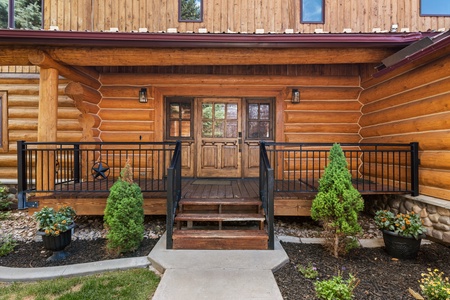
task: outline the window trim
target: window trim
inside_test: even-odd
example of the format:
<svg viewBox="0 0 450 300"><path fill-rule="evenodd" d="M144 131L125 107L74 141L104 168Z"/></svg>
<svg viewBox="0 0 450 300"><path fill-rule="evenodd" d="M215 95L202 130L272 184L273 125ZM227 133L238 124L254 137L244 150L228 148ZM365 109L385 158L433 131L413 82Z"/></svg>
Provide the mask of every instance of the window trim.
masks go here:
<svg viewBox="0 0 450 300"><path fill-rule="evenodd" d="M200 18L196 20L186 20L182 19L181 5L181 1L184 1L182 0L178 0L178 22L198 23L204 22L203 21L203 0L199 0L200 4Z"/></svg>
<svg viewBox="0 0 450 300"><path fill-rule="evenodd" d="M321 4L322 9L321 20L317 21L314 21L304 20L304 16L303 11L304 13L303 4L305 0L300 0L300 23L305 24L324 24L325 22L325 0L321 0L322 3Z"/></svg>
<svg viewBox="0 0 450 300"><path fill-rule="evenodd" d="M172 141L177 140L186 141L190 141L194 140L194 115L195 111L194 106L194 98L192 97L184 97L177 96L173 97L166 97L165 100L165 128L164 130L165 140L169 140ZM170 134L170 103L174 103L172 102L185 103L189 103L191 104L190 127L190 137L181 137L183 136L175 137L171 137Z"/></svg>
<svg viewBox="0 0 450 300"><path fill-rule="evenodd" d="M428 13L426 14L422 12L422 10L423 4L422 6L423 1L431 1L429 0L420 0L420 16L423 17L437 16L436 17L442 16L446 17L450 16L450 10L448 14L443 14L435 13L437 14L431 13L432 14Z"/></svg>
<svg viewBox="0 0 450 300"><path fill-rule="evenodd" d="M8 117L7 96L8 96L6 91L0 91L0 115L1 129L0 152L7 152L9 148L8 147L8 140L9 142L8 133L8 122L7 115Z"/></svg>

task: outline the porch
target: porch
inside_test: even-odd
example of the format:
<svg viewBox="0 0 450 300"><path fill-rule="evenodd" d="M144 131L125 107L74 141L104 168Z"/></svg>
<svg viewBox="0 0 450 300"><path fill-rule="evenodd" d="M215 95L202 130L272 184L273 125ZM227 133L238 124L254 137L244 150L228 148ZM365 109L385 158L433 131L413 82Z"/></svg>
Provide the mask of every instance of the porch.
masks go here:
<svg viewBox="0 0 450 300"><path fill-rule="evenodd" d="M71 205L81 215L103 215L109 189L120 176L120 171L125 162L131 164L135 182L140 186L144 196L144 210L146 214L167 214L167 248L188 249L274 249L274 215L309 215L312 200L318 189L318 182L328 162L328 152L331 144L260 143L258 179L231 178L227 179L182 179L182 142L170 143L28 143L18 141L19 208L28 208L32 211L39 206ZM354 186L364 194L410 193L414 195L418 194L418 143L405 144L342 144Z"/></svg>
<svg viewBox="0 0 450 300"><path fill-rule="evenodd" d="M144 198L144 210L146 215L162 215L167 213L167 191L174 189L168 179L168 169L177 143L29 143L18 141L18 178L19 208L34 211L39 207L65 204L73 206L80 215L102 215L111 186L119 176L121 169L127 160L131 161L134 171L135 182L141 187ZM286 216L309 216L312 200L317 192L318 182L327 163L328 152L332 144L292 143L269 143L261 142L261 146L266 150L269 165L274 171L273 186L275 215ZM418 195L418 143L409 144L340 144L347 158L354 186L362 195L381 194L407 194ZM181 178L180 199L229 199L260 198L261 180L257 178Z"/></svg>

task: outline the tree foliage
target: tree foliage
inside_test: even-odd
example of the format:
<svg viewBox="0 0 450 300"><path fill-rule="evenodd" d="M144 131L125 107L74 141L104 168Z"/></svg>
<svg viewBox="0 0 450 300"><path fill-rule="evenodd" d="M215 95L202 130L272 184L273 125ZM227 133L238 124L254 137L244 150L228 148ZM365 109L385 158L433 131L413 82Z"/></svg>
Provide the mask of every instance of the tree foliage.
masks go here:
<svg viewBox="0 0 450 300"><path fill-rule="evenodd" d="M330 235L328 242L334 256L338 257L340 252L345 252L345 243L342 247L342 241L344 243L361 231L361 227L358 223L358 213L363 210L364 203L360 194L352 185L350 172L348 171L346 158L339 144L334 144L330 151L329 158L329 163L325 169L323 176L319 179L319 191L312 203L311 213L312 219L322 221L324 228Z"/></svg>
<svg viewBox="0 0 450 300"><path fill-rule="evenodd" d="M110 194L107 200L104 216L105 225L108 229L107 238L107 245L108 249L117 254L136 250L139 246L144 236L144 222L143 199L142 193L140 188L137 184L133 182L132 175L132 170L129 162L127 162L119 178L110 189Z"/></svg>
<svg viewBox="0 0 450 300"><path fill-rule="evenodd" d="M36 30L41 28L42 20L42 9L40 0L15 0L15 12L14 16L16 29L34 29ZM8 0L0 0L0 28L8 28Z"/></svg>
<svg viewBox="0 0 450 300"><path fill-rule="evenodd" d="M200 15L201 12L200 3L198 0L181 0L181 19L184 20L192 20L190 21L200 20L201 16Z"/></svg>

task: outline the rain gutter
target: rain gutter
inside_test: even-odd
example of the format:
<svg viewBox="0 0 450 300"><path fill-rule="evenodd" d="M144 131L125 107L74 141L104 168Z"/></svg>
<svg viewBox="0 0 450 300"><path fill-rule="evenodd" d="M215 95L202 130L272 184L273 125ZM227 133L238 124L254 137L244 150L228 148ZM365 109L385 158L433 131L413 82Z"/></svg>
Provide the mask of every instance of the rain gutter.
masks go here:
<svg viewBox="0 0 450 300"><path fill-rule="evenodd" d="M137 47L168 48L172 47L187 48L246 48L250 47L261 48L280 48L309 47L313 48L322 47L404 47L425 37L431 37L437 34L428 32L402 33L334 33L312 34L242 34L236 33L232 34L224 33L215 34L207 33L158 33L116 32L91 32L69 31L21 30L0 30L0 45L29 46L58 46L113 47L128 48Z"/></svg>
<svg viewBox="0 0 450 300"><path fill-rule="evenodd" d="M416 52L415 52L394 64L381 70L378 72L371 75L376 78L380 77L390 72L403 66L413 62L419 60L439 51L447 49L447 54L450 53L450 31L446 33L446 36L440 39L436 38L436 41L432 44Z"/></svg>

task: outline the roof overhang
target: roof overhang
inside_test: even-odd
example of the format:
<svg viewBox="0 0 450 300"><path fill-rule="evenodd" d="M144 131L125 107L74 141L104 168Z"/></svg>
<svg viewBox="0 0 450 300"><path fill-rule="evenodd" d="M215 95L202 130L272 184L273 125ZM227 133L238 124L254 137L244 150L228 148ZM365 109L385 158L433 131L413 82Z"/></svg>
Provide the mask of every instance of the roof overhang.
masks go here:
<svg viewBox="0 0 450 300"><path fill-rule="evenodd" d="M132 48L169 48L173 47L180 48L258 48L298 48L335 47L339 48L354 47L404 47L425 37L431 37L437 34L432 32L420 33L331 33L309 34L232 34L224 33L220 34L200 33L161 33L95 32L28 30L0 30L0 45L29 46L80 47L109 47Z"/></svg>

